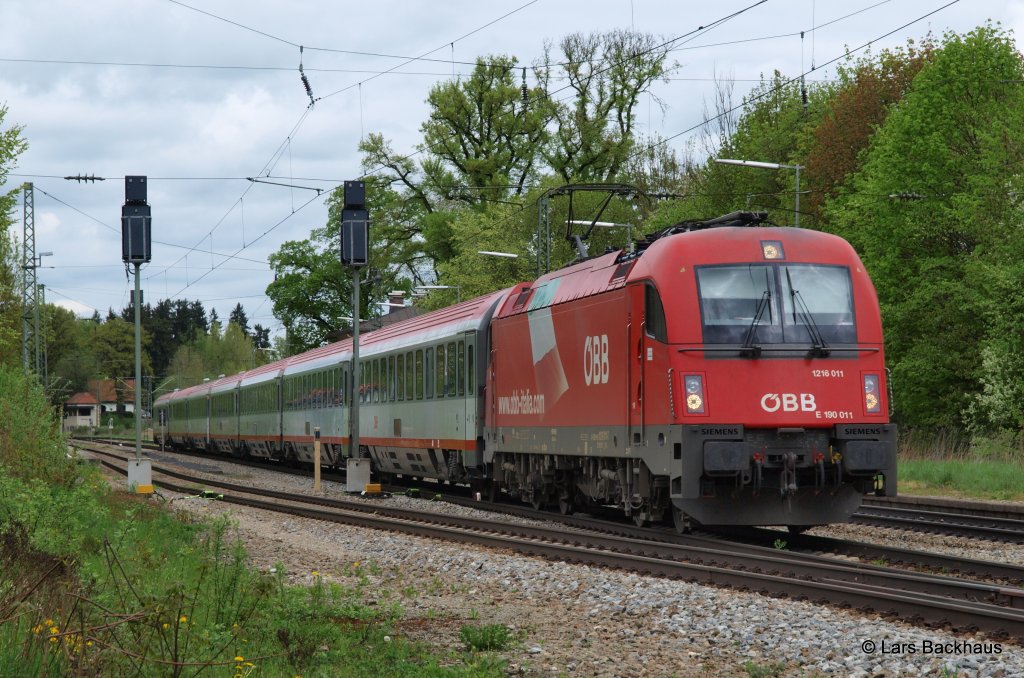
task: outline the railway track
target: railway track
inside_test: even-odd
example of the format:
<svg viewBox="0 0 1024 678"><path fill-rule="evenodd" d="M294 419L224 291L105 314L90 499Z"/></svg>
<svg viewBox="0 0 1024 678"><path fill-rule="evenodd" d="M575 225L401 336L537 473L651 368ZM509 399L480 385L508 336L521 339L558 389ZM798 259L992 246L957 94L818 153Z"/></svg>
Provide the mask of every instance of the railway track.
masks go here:
<svg viewBox="0 0 1024 678"><path fill-rule="evenodd" d="M863 524L1012 542L1024 544L1024 507L984 503L910 497L906 498L867 498L862 506L854 515L852 522Z"/></svg>
<svg viewBox="0 0 1024 678"><path fill-rule="evenodd" d="M523 554L632 571L860 609L965 631L979 630L1024 641L1024 590L1003 586L889 568L700 537L681 537L672 541L654 539L595 532L589 526L535 527L394 508L366 502L299 495L195 477L169 469L154 467L154 475L171 477L226 491L223 501L311 518L517 551ZM198 488L154 477L155 484L170 490L191 494ZM108 451L92 450L96 454L126 462L126 458ZM103 459L104 465L123 473L121 465Z"/></svg>
<svg viewBox="0 0 1024 678"><path fill-rule="evenodd" d="M921 532L943 534L1024 544L1024 506L918 497L865 497L863 506L855 513L850 522L857 524L877 526ZM289 468L277 463L231 459L236 462L246 463L280 472L306 475L305 472ZM209 458L210 455L177 451L161 452L161 454L183 454L198 458ZM155 451L160 450L160 446L153 444L143 444L144 449ZM329 472L325 471L324 479L336 479ZM876 558L888 558L882 554ZM94 442L103 442L98 438Z"/></svg>

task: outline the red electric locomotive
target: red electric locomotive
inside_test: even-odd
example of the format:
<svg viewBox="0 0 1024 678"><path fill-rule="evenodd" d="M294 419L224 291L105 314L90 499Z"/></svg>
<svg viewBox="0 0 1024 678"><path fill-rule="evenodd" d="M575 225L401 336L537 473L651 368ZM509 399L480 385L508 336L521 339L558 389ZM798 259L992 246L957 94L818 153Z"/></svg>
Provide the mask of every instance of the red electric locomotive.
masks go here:
<svg viewBox="0 0 1024 678"><path fill-rule="evenodd" d="M537 505L557 503L564 512L584 503L617 504L639 523L673 517L678 528L685 530L691 519L707 525L787 525L794 529L848 519L866 492L896 494L895 426L890 425L880 315L874 288L858 256L846 241L828 234L795 228L754 227L764 215L737 212L714 220L680 224L652 237L639 253L614 252L561 269L512 290L491 320L490 366L486 376L485 444L493 482Z"/></svg>

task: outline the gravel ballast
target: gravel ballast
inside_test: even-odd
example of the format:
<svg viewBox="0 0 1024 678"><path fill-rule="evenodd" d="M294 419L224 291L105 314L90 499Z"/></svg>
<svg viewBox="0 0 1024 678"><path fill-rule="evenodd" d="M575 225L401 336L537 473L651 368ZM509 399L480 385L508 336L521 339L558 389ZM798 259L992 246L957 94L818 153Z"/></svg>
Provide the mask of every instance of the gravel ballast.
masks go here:
<svg viewBox="0 0 1024 678"><path fill-rule="evenodd" d="M646 676L799 675L885 676L916 675L1024 676L1024 648L1014 642L921 628L871 615L736 591L521 556L500 551L305 519L212 501L171 495L174 507L199 515L231 514L254 566L264 570L283 567L292 583L312 582L314 574L351 586L360 581L369 598L400 603L406 614L399 632L440 648L459 647L459 629L464 625L503 623L516 632L517 644L505 653L512 675ZM1012 563L1024 562L1024 546L845 525L814 529L817 534ZM207 477L295 492L309 491L312 480L212 459L201 461L223 471ZM399 497L367 500L423 510L494 518L494 514L444 503ZM329 496L345 496L341 484L326 481L323 490ZM171 455L154 455L156 466L170 463Z"/></svg>

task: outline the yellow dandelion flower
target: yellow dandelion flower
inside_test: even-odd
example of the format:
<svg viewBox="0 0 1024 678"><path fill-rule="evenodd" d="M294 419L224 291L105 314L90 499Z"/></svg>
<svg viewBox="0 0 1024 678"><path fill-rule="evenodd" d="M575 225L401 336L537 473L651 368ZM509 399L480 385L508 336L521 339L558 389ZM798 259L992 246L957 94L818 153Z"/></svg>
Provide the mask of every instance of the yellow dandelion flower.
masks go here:
<svg viewBox="0 0 1024 678"><path fill-rule="evenodd" d="M55 627L53 627L49 629L51 635L58 635L59 633L59 629Z"/></svg>
<svg viewBox="0 0 1024 678"><path fill-rule="evenodd" d="M169 627L169 623L163 623L162 625L163 629L168 629Z"/></svg>
<svg viewBox="0 0 1024 678"><path fill-rule="evenodd" d="M86 646L88 647L92 647L93 645L93 641L90 640L86 642Z"/></svg>
<svg viewBox="0 0 1024 678"><path fill-rule="evenodd" d="M183 615L179 618L179 623L185 623L188 621L188 617Z"/></svg>
<svg viewBox="0 0 1024 678"><path fill-rule="evenodd" d="M51 637L50 636L49 641L51 644L55 644L58 642L56 637Z"/></svg>
<svg viewBox="0 0 1024 678"><path fill-rule="evenodd" d="M39 624L32 628L33 633L37 635L40 634L43 629L44 628L42 624Z"/></svg>
<svg viewBox="0 0 1024 678"><path fill-rule="evenodd" d="M312 570L312 575L316 577L316 576L320 576L320 575L319 571L314 570L313 572Z"/></svg>
<svg viewBox="0 0 1024 678"><path fill-rule="evenodd" d="M242 656L237 656L234 658L236 662L240 662L244 661L244 657Z"/></svg>
<svg viewBox="0 0 1024 678"><path fill-rule="evenodd" d="M48 618L44 622L46 626L54 626L54 624L53 620Z"/></svg>
<svg viewBox="0 0 1024 678"><path fill-rule="evenodd" d="M254 667L254 663L252 662L245 662L245 666L248 667Z"/></svg>

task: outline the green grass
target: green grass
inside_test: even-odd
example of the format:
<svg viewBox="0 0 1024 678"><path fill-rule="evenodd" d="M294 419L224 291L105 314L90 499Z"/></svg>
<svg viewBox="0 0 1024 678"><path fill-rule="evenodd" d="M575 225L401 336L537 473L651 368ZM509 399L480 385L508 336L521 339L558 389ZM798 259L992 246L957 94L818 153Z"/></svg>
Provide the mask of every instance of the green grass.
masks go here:
<svg viewBox="0 0 1024 678"><path fill-rule="evenodd" d="M345 585L326 582L317 575L309 587L287 585L283 567L274 575L257 572L247 566L246 554L227 521L195 522L140 497L113 491L97 469L78 465L67 458L51 412L37 388L17 373L0 367L0 676L122 675L141 676L382 676L502 676L505 663L492 655L470 651L441 653L401 636L402 607L374 590L375 598L385 604L365 605L371 584L362 567L344 576Z"/></svg>
<svg viewBox="0 0 1024 678"><path fill-rule="evenodd" d="M907 431L900 434L898 473L900 494L937 495L985 500L995 499L1024 501L1024 435L1018 432L1003 431L986 434L969 435L961 431L941 430L937 431Z"/></svg>
<svg viewBox="0 0 1024 678"><path fill-rule="evenodd" d="M491 624L478 626L462 626L460 630L460 638L469 650L478 651L504 650L510 645L513 639L512 633L506 626L499 624Z"/></svg>
<svg viewBox="0 0 1024 678"><path fill-rule="evenodd" d="M1017 462L976 459L900 459L898 468L899 494L938 495L982 499L991 499L1024 501L1024 465Z"/></svg>

